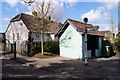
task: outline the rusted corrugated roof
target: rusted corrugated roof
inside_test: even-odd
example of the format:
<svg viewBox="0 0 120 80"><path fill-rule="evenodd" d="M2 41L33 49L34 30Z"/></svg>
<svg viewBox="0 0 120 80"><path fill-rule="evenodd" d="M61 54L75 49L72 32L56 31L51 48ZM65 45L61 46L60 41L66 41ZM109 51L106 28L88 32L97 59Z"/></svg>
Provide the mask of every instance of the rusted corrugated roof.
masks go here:
<svg viewBox="0 0 120 80"><path fill-rule="evenodd" d="M93 28L93 25L89 24L85 24L85 23L74 20L70 19L67 19L67 21L68 21L74 25L75 27L80 28L81 28L81 29L86 27Z"/></svg>
<svg viewBox="0 0 120 80"><path fill-rule="evenodd" d="M76 21L77 20L67 19L64 24L64 25L66 25L66 23L72 24L74 26L82 30L85 29L86 26L87 28L91 29L95 27L92 24L85 24L86 23L80 22L80 21ZM96 35L96 36L105 36L102 34L97 30L93 32L90 32L88 31L88 33L87 34L89 34L89 35ZM60 35L65 31L64 29L67 29L63 27L66 27L66 26L63 26L59 29L58 34L55 35ZM79 33L84 34L84 31L82 31ZM67 27L68 27L68 26Z"/></svg>
<svg viewBox="0 0 120 80"><path fill-rule="evenodd" d="M98 30L97 32L91 33L87 33L88 35L92 35L104 37L103 33L102 35Z"/></svg>

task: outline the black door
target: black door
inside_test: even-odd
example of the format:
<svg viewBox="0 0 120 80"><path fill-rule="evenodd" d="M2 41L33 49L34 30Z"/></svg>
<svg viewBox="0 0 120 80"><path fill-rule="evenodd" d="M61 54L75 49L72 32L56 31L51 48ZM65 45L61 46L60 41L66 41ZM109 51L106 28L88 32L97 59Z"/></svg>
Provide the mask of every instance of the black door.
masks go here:
<svg viewBox="0 0 120 80"><path fill-rule="evenodd" d="M95 57L95 49L92 49L91 52L91 57Z"/></svg>

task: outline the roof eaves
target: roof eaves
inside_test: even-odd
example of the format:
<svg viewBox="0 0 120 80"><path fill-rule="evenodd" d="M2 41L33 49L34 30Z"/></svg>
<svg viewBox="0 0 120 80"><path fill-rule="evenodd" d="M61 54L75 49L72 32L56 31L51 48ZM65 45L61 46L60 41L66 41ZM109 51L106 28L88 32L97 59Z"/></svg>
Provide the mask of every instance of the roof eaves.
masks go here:
<svg viewBox="0 0 120 80"><path fill-rule="evenodd" d="M104 37L104 35L97 33L87 33L88 35L92 35L97 36ZM83 33L81 32L82 35L86 33Z"/></svg>
<svg viewBox="0 0 120 80"><path fill-rule="evenodd" d="M6 33L11 23L12 22L10 22L5 32Z"/></svg>
<svg viewBox="0 0 120 80"><path fill-rule="evenodd" d="M57 34L55 35L59 35L62 31L67 23L69 23L67 21L67 19L59 30Z"/></svg>
<svg viewBox="0 0 120 80"><path fill-rule="evenodd" d="M23 14L24 13L21 13L19 14L10 20L10 22L12 22L19 21L21 18Z"/></svg>

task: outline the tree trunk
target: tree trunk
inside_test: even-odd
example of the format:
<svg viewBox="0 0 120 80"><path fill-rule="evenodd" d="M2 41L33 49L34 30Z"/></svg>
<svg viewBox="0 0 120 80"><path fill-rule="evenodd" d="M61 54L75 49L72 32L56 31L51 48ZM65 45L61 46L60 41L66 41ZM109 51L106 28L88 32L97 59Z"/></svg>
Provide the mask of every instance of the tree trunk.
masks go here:
<svg viewBox="0 0 120 80"><path fill-rule="evenodd" d="M41 33L41 54L44 55L43 43L44 42L43 39L43 33Z"/></svg>

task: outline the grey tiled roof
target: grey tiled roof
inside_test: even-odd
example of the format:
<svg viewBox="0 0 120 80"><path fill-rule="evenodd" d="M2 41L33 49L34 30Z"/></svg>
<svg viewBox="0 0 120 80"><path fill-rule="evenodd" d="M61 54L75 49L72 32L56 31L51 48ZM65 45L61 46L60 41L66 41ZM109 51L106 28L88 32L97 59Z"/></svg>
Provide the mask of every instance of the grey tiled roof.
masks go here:
<svg viewBox="0 0 120 80"><path fill-rule="evenodd" d="M40 32L41 30L41 29L38 24L36 19L31 15L25 14L26 13L21 13L19 14L12 19L11 18L11 22L13 22L21 20L23 21L29 31L30 30L32 32ZM61 23L57 22L51 22L48 26L48 32L54 33L57 28L59 27Z"/></svg>

